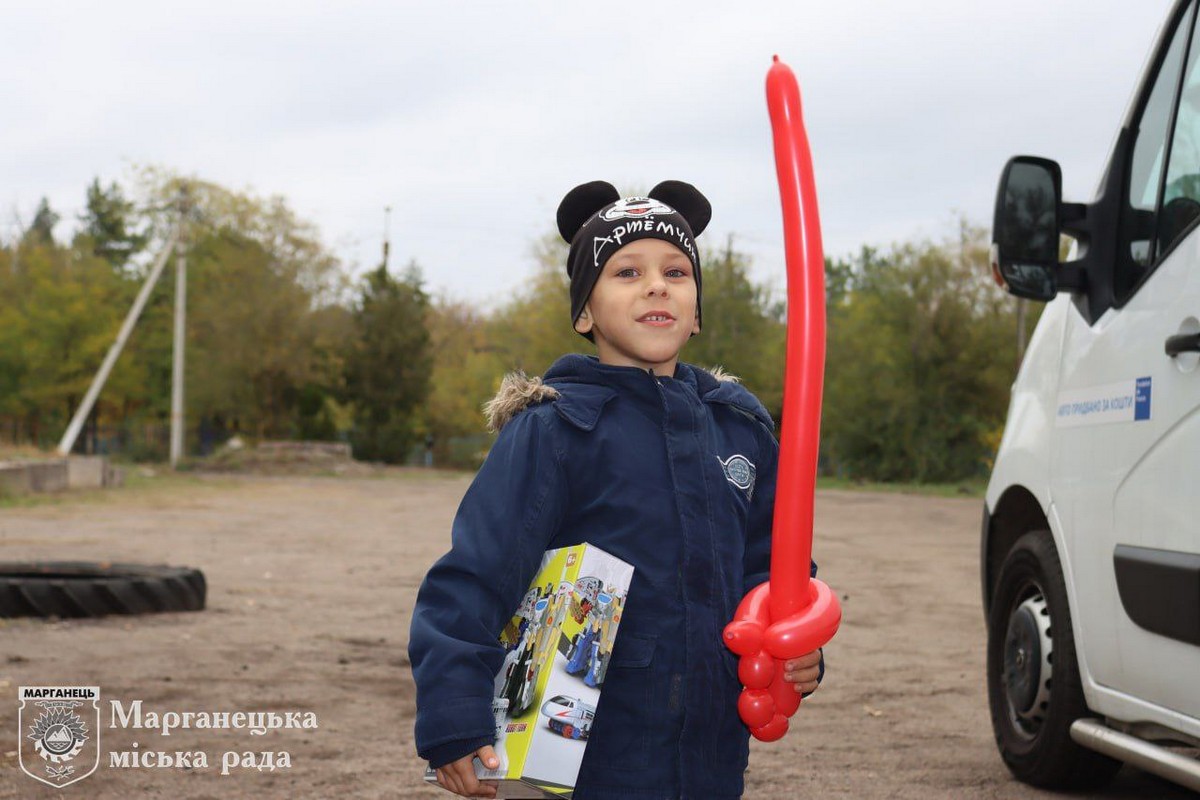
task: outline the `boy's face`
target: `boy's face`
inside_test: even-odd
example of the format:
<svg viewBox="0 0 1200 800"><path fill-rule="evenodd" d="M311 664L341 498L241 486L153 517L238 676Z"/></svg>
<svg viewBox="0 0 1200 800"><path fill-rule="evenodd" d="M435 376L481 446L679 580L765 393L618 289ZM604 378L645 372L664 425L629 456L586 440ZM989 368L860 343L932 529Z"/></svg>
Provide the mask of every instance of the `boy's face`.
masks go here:
<svg viewBox="0 0 1200 800"><path fill-rule="evenodd" d="M697 293L691 260L679 249L664 240L649 238L632 242L622 247L607 261L575 326L579 333L592 332L601 363L652 369L656 375L673 375L680 349L693 334L700 332L696 315Z"/></svg>

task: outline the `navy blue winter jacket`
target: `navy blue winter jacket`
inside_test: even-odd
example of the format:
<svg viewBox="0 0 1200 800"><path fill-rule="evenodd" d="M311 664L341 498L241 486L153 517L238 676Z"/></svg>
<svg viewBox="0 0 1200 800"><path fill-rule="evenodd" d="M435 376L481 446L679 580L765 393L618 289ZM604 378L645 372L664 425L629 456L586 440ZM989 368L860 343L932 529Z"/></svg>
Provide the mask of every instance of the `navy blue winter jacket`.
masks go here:
<svg viewBox="0 0 1200 800"><path fill-rule="evenodd" d="M546 549L589 542L632 564L636 568L575 791L577 800L600 798L740 798L748 753L748 734L735 709L740 687L735 656L722 645L722 631L746 591L768 577L770 536L778 448L768 413L747 389L690 365L679 363L673 378L660 378L638 368L602 365L593 357L570 355L559 359L540 381L508 381L492 407L503 417L512 414L462 501L452 528L452 550L432 567L420 589L412 621L409 649L417 690L416 742L420 755L437 767L493 742L492 683L505 654L496 637L525 592Z"/></svg>

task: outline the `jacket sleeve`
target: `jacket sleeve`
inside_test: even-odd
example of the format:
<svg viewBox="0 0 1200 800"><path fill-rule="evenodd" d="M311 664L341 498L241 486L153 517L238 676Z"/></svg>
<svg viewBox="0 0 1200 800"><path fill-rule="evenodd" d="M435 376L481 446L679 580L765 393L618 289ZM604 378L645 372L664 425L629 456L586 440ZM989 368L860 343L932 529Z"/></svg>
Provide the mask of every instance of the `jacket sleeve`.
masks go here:
<svg viewBox="0 0 1200 800"><path fill-rule="evenodd" d="M505 653L497 638L534 577L544 551L562 521L566 487L553 429L538 413L523 412L505 426L461 502L452 527L452 549L432 566L419 590L410 628L409 651L416 688L416 745L421 758L451 761L494 739L495 723L491 708L495 678Z"/></svg>
<svg viewBox="0 0 1200 800"><path fill-rule="evenodd" d="M744 575L743 594L769 578L772 529L778 467L779 446L773 435L763 427L759 434L760 444L760 454L753 497L750 512L744 563ZM812 560L809 574L814 578L817 573L817 564ZM818 681L822 680L824 675L824 661L822 656Z"/></svg>
<svg viewBox="0 0 1200 800"><path fill-rule="evenodd" d="M773 435L763 426L759 432L760 447L755 486L750 512L744 561L744 577L743 594L769 578L770 566L771 540L778 468L779 446ZM816 577L817 566L814 560L810 568L810 575Z"/></svg>
<svg viewBox="0 0 1200 800"><path fill-rule="evenodd" d="M743 595L769 578L771 542L779 448L776 440L763 424L759 423L757 434L759 449L754 487L749 515L743 570Z"/></svg>

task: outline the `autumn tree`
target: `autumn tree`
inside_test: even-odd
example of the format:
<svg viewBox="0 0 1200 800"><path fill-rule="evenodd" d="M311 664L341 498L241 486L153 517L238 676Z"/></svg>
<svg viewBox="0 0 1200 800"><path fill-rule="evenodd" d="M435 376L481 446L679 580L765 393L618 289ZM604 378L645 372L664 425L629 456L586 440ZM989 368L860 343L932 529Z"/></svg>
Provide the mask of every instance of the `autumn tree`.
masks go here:
<svg viewBox="0 0 1200 800"><path fill-rule="evenodd" d="M506 370L522 370L531 375L543 374L560 355L574 352L595 354L595 346L575 332L570 319L570 282L565 269L567 247L556 233L549 234L534 242L531 250L532 269L519 284L510 301L494 311L489 320L489 338Z"/></svg>
<svg viewBox="0 0 1200 800"><path fill-rule="evenodd" d="M52 210L47 198L43 197L40 201L31 224L26 232L25 237L30 244L37 245L49 245L54 243L53 229L61 219L60 215Z"/></svg>
<svg viewBox="0 0 1200 800"><path fill-rule="evenodd" d="M146 237L135 230L136 225L134 204L125 198L123 191L115 181L105 188L96 177L87 188L85 210L80 216L81 227L78 235L87 237L93 254L104 259L115 267L121 267L146 246Z"/></svg>
<svg viewBox="0 0 1200 800"><path fill-rule="evenodd" d="M909 242L882 253L865 248L850 264L841 264L852 275L847 291L830 310L822 450L831 469L847 476L888 481L951 481L980 474L991 433L1003 424L1015 359L1015 304L986 279L986 232L964 226L961 238L940 243Z"/></svg>
<svg viewBox="0 0 1200 800"><path fill-rule="evenodd" d="M749 274L750 258L734 250L732 235L723 250L705 249L702 257L701 280L702 331L686 344L681 354L682 360L704 367L719 367L736 376L758 396L777 421L782 409L783 360L785 328L776 316L768 288L753 282Z"/></svg>
<svg viewBox="0 0 1200 800"><path fill-rule="evenodd" d="M489 325L485 314L468 303L439 297L432 305L428 316L432 357L431 389L424 415L426 428L433 437L439 463L446 458L448 444L452 439L480 435L485 428L481 405L495 393L499 378L506 370L505 360L489 335Z"/></svg>
<svg viewBox="0 0 1200 800"><path fill-rule="evenodd" d="M135 227L152 252L162 247L168 230L179 221L179 200L185 196L189 212L183 228L188 268L188 307L186 401L191 430L215 431L217 437L237 431L257 438L334 438L337 434L334 409L341 382L341 352L349 330L349 310L342 305L347 281L338 259L323 245L314 226L298 218L281 196L263 198L162 170L146 169L136 175L137 206L148 210ZM166 412L170 385L171 321L173 314L174 270L167 270L133 341L131 356L150 365L155 393L149 402L161 419Z"/></svg>
<svg viewBox="0 0 1200 800"><path fill-rule="evenodd" d="M426 319L430 301L424 290L420 270L412 263L401 278L395 278L382 265L368 274L362 283L359 297L354 309L352 334L344 354L344 399L353 406L355 427L351 436L356 457L394 463L403 461L418 435L422 408L429 394L433 362Z"/></svg>
<svg viewBox="0 0 1200 800"><path fill-rule="evenodd" d="M237 429L259 438L294 438L306 426L329 439L335 432L321 419L329 417L321 402L313 404L313 391L323 396L337 384L339 337L313 308L312 297L298 279L299 264L291 264L260 241L228 227L199 236L188 248L189 302L187 381L189 412L195 420L206 419L223 429ZM166 282L164 297L173 294L173 275Z"/></svg>
<svg viewBox="0 0 1200 800"><path fill-rule="evenodd" d="M11 427L23 428L35 442L58 436L73 412L113 340L132 290L128 283L91 254L80 254L38 236L27 237L20 250L20 272L7 271L0 311L0 384L6 388L0 401L0 413L10 417ZM114 391L103 398L106 409L111 410L113 398L139 380L138 365L122 362L110 378Z"/></svg>
<svg viewBox="0 0 1200 800"><path fill-rule="evenodd" d="M29 231L0 255L0 427L12 441L56 441L113 342L121 321L179 219L176 200L183 185L190 188L193 212L183 227L188 265L187 367L185 404L192 445L198 428L238 431L258 437L333 438L338 432L336 393L340 390L342 345L348 337L350 310L344 303L346 280L338 260L322 245L313 226L298 219L280 197L264 199L201 181L186 181L167 172L150 170L139 175L133 201L114 183L105 188L94 180L88 190L83 226L69 245L59 245L52 235L57 216L44 201ZM127 448L127 431L166 427L170 404L174 271L168 268L151 295L140 320L97 401L96 417L111 430L115 449ZM133 257L142 246L151 258Z"/></svg>

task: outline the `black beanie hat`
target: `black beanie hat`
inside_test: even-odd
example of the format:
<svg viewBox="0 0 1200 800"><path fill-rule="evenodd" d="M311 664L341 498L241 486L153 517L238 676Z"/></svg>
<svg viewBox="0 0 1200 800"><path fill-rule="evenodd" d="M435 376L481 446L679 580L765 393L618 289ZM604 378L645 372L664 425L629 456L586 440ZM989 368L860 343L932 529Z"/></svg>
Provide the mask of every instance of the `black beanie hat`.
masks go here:
<svg viewBox="0 0 1200 800"><path fill-rule="evenodd" d="M595 181L575 187L564 197L557 210L557 222L560 234L570 246L566 267L570 280L571 315L572 325L577 321L607 260L626 243L646 238L657 238L673 244L688 256L693 266L697 295L697 321L699 325L701 277L699 251L694 240L704 230L711 218L711 204L693 185L679 181L664 181L653 188L647 197L621 198L615 186L603 181ZM584 337L594 340L589 331Z"/></svg>

